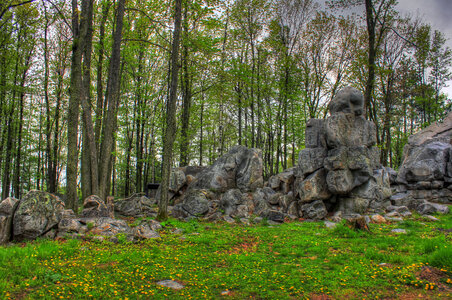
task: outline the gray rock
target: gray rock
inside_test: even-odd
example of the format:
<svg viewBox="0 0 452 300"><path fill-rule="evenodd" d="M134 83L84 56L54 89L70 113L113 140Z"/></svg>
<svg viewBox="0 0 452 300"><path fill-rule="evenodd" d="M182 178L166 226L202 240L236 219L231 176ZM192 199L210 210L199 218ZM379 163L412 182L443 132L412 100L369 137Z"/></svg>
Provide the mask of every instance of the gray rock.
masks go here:
<svg viewBox="0 0 452 300"><path fill-rule="evenodd" d="M236 223L235 222L235 220L231 217L227 215L225 215L224 217L223 215L223 220L230 224Z"/></svg>
<svg viewBox="0 0 452 300"><path fill-rule="evenodd" d="M363 115L364 99L363 94L355 88L348 86L340 90L335 96L332 100L329 105L329 110L331 115L339 113L352 113L357 116Z"/></svg>
<svg viewBox="0 0 452 300"><path fill-rule="evenodd" d="M388 217L385 219L391 222L402 222L403 220L403 218L399 217Z"/></svg>
<svg viewBox="0 0 452 300"><path fill-rule="evenodd" d="M446 205L432 203L425 201L425 202L417 206L416 210L419 214L423 215L439 213L440 214L448 214L449 212L449 207Z"/></svg>
<svg viewBox="0 0 452 300"><path fill-rule="evenodd" d="M124 220L120 220L107 217L98 217L94 218L80 218L79 220L82 224L87 226L89 230L88 232L94 235L108 237L112 237L121 234L128 235L132 235L132 230L127 224Z"/></svg>
<svg viewBox="0 0 452 300"><path fill-rule="evenodd" d="M424 218L430 221L435 222L439 221L439 219L433 216L429 215L425 215Z"/></svg>
<svg viewBox="0 0 452 300"><path fill-rule="evenodd" d="M287 215L279 211L275 210L269 210L266 215L267 219L270 220L280 223L283 223L285 218Z"/></svg>
<svg viewBox="0 0 452 300"><path fill-rule="evenodd" d="M311 202L315 200L322 200L327 199L332 196L329 190L328 190L326 178L326 170L323 168L310 175L302 181L297 181L295 184L295 188L302 202Z"/></svg>
<svg viewBox="0 0 452 300"><path fill-rule="evenodd" d="M376 144L376 128L373 123L364 119L364 117L358 117L353 114L340 113L340 114L333 115L326 120L325 127L327 142L329 148L337 148L341 146L351 147L358 146L363 146L370 147Z"/></svg>
<svg viewBox="0 0 452 300"><path fill-rule="evenodd" d="M326 148L326 141L324 124L324 120L320 119L311 119L307 122L305 132L305 147L308 148Z"/></svg>
<svg viewBox="0 0 452 300"><path fill-rule="evenodd" d="M92 195L87 197L84 201L83 205L83 209L81 215L82 218L91 218L110 217L111 215L109 210L107 206L104 201L97 196L96 195Z"/></svg>
<svg viewBox="0 0 452 300"><path fill-rule="evenodd" d="M132 228L132 234L136 237L140 239L147 239L160 238L160 236L157 232L153 230L149 224L145 223L144 223Z"/></svg>
<svg viewBox="0 0 452 300"><path fill-rule="evenodd" d="M389 167L386 167L385 169L389 176L389 180L391 185L396 184L398 173L393 169Z"/></svg>
<svg viewBox="0 0 452 300"><path fill-rule="evenodd" d="M268 203L269 193L267 190L259 188L256 191L252 196L254 208L253 213L258 216L266 216L266 214L270 208L270 207Z"/></svg>
<svg viewBox="0 0 452 300"><path fill-rule="evenodd" d="M436 122L432 124L426 128L415 134L410 137L407 144L405 146L403 152L403 160L404 160L411 155L411 151L416 148L427 144L433 142L438 141L447 143L451 143L452 133L452 112L449 112L448 114L442 122Z"/></svg>
<svg viewBox="0 0 452 300"><path fill-rule="evenodd" d="M8 243L11 239L14 213L19 205L19 200L13 197L9 197L5 199L0 203L0 245Z"/></svg>
<svg viewBox="0 0 452 300"><path fill-rule="evenodd" d="M116 213L121 216L128 217L143 217L152 216L157 212L153 207L156 203L155 199L150 199L143 195L137 194L125 199L119 199L114 201L114 208Z"/></svg>
<svg viewBox="0 0 452 300"><path fill-rule="evenodd" d="M403 162L399 170L397 181L401 183L426 181L442 180L446 174L446 167L449 159L450 151L452 145L442 142L433 142L413 148Z"/></svg>
<svg viewBox="0 0 452 300"><path fill-rule="evenodd" d="M161 280L163 281L159 281L155 284L162 286L177 290L183 289L184 287L185 286L173 280Z"/></svg>
<svg viewBox="0 0 452 300"><path fill-rule="evenodd" d="M317 147L319 148L308 148L302 149L299 153L298 163L297 168L298 175L303 177L316 171L322 168L324 164L324 161L327 156L327 150L324 148Z"/></svg>
<svg viewBox="0 0 452 300"><path fill-rule="evenodd" d="M328 221L324 221L325 226L329 229L333 229L336 228L338 224L333 222Z"/></svg>
<svg viewBox="0 0 452 300"><path fill-rule="evenodd" d="M234 213L236 210L238 205L242 204L243 202L243 196L240 190L238 189L231 189L224 193L221 197L219 207L223 210L226 215L230 215Z"/></svg>
<svg viewBox="0 0 452 300"><path fill-rule="evenodd" d="M186 195L185 193L184 199L182 203L182 208L189 214L196 217L204 215L209 211L209 202L207 199L206 195L206 191L202 190L189 190Z"/></svg>
<svg viewBox="0 0 452 300"><path fill-rule="evenodd" d="M211 190L217 192L225 192L229 189L238 188L243 192L254 191L258 188L263 186L263 179L262 174L263 170L262 159L262 152L258 149L249 149L244 146L235 146L226 154L215 161L213 165L201 171L197 176L196 180L190 184L190 188L195 189L202 189Z"/></svg>
<svg viewBox="0 0 452 300"><path fill-rule="evenodd" d="M368 209L371 201L370 199L355 197L348 197L344 198L341 198L339 204L339 210L345 215L364 214Z"/></svg>
<svg viewBox="0 0 452 300"><path fill-rule="evenodd" d="M285 194L289 193L292 189L293 187L293 183L295 179L294 173L295 171L295 167L284 170L282 173L280 173L275 175L269 178L269 187L276 191L280 191Z"/></svg>
<svg viewBox="0 0 452 300"><path fill-rule="evenodd" d="M327 211L323 201L319 200L309 203L301 203L300 208L300 214L303 218L308 219L318 220L323 219L327 216Z"/></svg>
<svg viewBox="0 0 452 300"><path fill-rule="evenodd" d="M351 195L353 197L357 197L364 198L380 202L391 197L392 193L389 180L389 175L384 168L375 170L372 175L368 181L352 190Z"/></svg>
<svg viewBox="0 0 452 300"><path fill-rule="evenodd" d="M81 229L83 226L78 219L72 218L62 218L59 223L58 226L58 236L62 237L67 234L74 233L78 233L82 230Z"/></svg>
<svg viewBox="0 0 452 300"><path fill-rule="evenodd" d="M298 217L298 210L299 212L298 203L296 201L292 201L294 202L291 202L287 209L287 213L289 216L293 216Z"/></svg>
<svg viewBox="0 0 452 300"><path fill-rule="evenodd" d="M329 171L326 177L326 181L328 189L331 193L339 195L344 195L352 191L354 187L354 176L350 170L338 170L334 171Z"/></svg>
<svg viewBox="0 0 452 300"><path fill-rule="evenodd" d="M30 191L21 200L15 212L13 219L13 239L20 241L27 239L35 239L56 228L60 220L61 213L64 209L64 204L57 196L41 191Z"/></svg>

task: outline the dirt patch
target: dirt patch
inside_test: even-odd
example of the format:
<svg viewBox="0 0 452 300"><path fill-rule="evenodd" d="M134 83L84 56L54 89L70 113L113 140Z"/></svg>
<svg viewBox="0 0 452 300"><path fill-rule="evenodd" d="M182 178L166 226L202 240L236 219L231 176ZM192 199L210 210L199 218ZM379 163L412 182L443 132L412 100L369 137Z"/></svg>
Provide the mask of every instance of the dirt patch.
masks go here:
<svg viewBox="0 0 452 300"><path fill-rule="evenodd" d="M106 268L115 266L119 263L117 261L114 261L106 263L96 265L95 267L99 269L106 269Z"/></svg>
<svg viewBox="0 0 452 300"><path fill-rule="evenodd" d="M309 295L309 299L312 300L328 300L332 299L331 297L325 294L318 294L312 293Z"/></svg>

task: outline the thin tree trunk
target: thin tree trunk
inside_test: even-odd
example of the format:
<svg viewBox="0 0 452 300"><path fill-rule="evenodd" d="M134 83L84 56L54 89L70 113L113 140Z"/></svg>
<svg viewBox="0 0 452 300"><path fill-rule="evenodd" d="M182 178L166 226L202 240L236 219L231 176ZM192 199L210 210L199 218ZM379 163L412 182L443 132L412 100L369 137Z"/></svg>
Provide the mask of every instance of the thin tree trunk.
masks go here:
<svg viewBox="0 0 452 300"><path fill-rule="evenodd" d="M180 42L181 20L181 4L182 0L175 0L175 17L171 57L171 79L169 99L167 103L166 130L164 138L163 149L162 176L162 182L161 197L159 203L159 211L157 217L158 220L166 220L168 216L167 210L168 202L169 179L172 159L173 145L175 139L176 129L176 121L175 117L176 113L177 88L178 84L178 62Z"/></svg>
<svg viewBox="0 0 452 300"><path fill-rule="evenodd" d="M66 176L67 176L66 185L66 207L77 213L78 209L77 180L78 158L78 129L79 115L80 95L82 87L81 76L82 72L81 65L82 50L83 46L80 34L78 9L77 4L77 0L72 0L72 21L73 39L71 65L71 71L70 94L67 118L68 122L68 131L67 136L68 150Z"/></svg>

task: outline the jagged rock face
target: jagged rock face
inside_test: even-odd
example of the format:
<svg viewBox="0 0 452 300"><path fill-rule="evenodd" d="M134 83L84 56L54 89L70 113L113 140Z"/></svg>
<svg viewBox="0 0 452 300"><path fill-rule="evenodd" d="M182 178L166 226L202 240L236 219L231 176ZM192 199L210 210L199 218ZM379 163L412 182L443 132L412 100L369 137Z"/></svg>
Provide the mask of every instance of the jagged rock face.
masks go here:
<svg viewBox="0 0 452 300"><path fill-rule="evenodd" d="M35 239L38 237L42 236L53 229L56 228L61 218L61 214L64 209L64 204L57 196L41 191L29 191L21 200L13 218L13 239L16 240Z"/></svg>
<svg viewBox="0 0 452 300"><path fill-rule="evenodd" d="M228 153L221 157L211 166L205 169L198 174L195 181L190 186L190 188L197 189L204 189L219 192L225 192L230 189L238 188L243 192L254 191L258 188L263 186L263 179L262 175L263 171L262 156L261 150L257 149L249 149L243 146L234 146Z"/></svg>
<svg viewBox="0 0 452 300"><path fill-rule="evenodd" d="M18 199L11 197L4 199L0 204L0 245L4 244L10 241L12 233L13 219L14 212L15 212L19 203Z"/></svg>

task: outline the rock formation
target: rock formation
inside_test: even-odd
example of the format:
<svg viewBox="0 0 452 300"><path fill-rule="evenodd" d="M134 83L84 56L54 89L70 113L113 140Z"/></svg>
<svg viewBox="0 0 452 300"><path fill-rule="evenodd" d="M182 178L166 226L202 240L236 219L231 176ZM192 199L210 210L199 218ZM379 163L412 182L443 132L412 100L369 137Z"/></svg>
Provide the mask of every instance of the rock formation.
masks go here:
<svg viewBox="0 0 452 300"><path fill-rule="evenodd" d="M404 158L396 178L393 182L396 193L390 198L394 205L403 205L407 206L411 209L416 209L420 214L443 213L449 212L448 207L441 204L452 204L452 112L448 114L443 122L437 122L422 130L416 134L410 137L408 142L404 149Z"/></svg>
<svg viewBox="0 0 452 300"><path fill-rule="evenodd" d="M319 219L325 217L326 211L338 210L343 214L365 213L368 209L379 210L383 208L385 200L390 197L389 175L386 170L381 168L379 164L379 150L376 146L376 132L375 125L363 117L363 96L357 89L346 87L338 93L329 106L331 116L325 120L313 119L308 121L306 129L306 148L300 151L296 172L295 193L300 208L299 215L304 217ZM317 213L312 213L314 208Z"/></svg>

